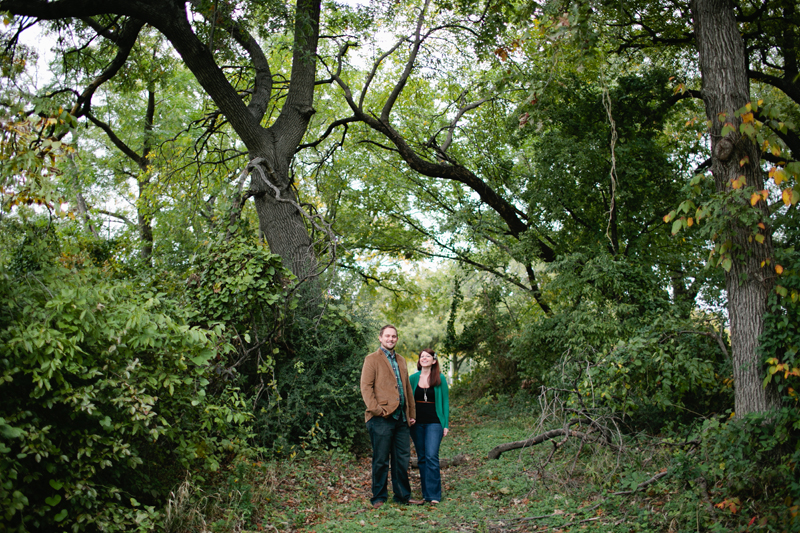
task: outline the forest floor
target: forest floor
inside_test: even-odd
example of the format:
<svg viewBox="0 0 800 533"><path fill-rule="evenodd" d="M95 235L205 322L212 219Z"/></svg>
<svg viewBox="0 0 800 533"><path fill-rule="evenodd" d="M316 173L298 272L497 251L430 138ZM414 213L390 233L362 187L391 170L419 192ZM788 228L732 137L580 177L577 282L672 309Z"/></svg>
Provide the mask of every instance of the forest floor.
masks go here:
<svg viewBox="0 0 800 533"><path fill-rule="evenodd" d="M663 469L663 459L651 455L643 460L611 451L583 446L574 438L560 446L558 438L533 447L509 451L496 460L487 459L487 453L498 444L526 439L541 432L540 422L523 409L510 411L486 401L468 407L451 405L451 431L442 444L440 457L449 459L462 454L467 461L442 469L443 501L437 506L396 505L390 502L375 511L370 504L370 458L332 452L314 452L278 462L238 458L227 465L215 484L217 492L184 486L170 502L171 516L167 523L168 531L315 532L428 531L455 532L596 531L612 532L693 530L695 509L681 509L674 519L665 507L671 496L664 486L650 493L646 490L615 496L613 492L633 488ZM418 470L411 469L412 498L420 498Z"/></svg>

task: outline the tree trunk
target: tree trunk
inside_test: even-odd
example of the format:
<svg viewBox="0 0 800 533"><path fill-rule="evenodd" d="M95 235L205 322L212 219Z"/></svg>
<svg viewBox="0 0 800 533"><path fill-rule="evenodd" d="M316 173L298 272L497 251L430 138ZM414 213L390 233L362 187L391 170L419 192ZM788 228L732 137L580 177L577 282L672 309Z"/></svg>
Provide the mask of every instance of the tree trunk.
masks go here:
<svg viewBox="0 0 800 533"><path fill-rule="evenodd" d="M747 186L754 186L756 191L764 189L764 176L760 164L760 149L748 136L739 134L739 127L743 120L734 113L750 101L745 48L735 20L732 3L728 0L693 0L692 9L703 84L702 94L710 127L712 155L712 171L717 191L733 199L732 182L741 176L745 177ZM737 416L769 410L777 405L779 399L773 387L765 389L762 385L764 375L758 352L758 339L763 330L763 319L766 309L767 297L773 286L773 276L764 262L772 257L773 250L768 208L762 200L754 207L761 210L761 219L766 225L764 243L758 243L753 237L753 231L733 215L728 222L726 238L730 240L733 262L730 271L726 273L735 391L735 410ZM724 137L721 133L725 123L731 124L735 129Z"/></svg>
<svg viewBox="0 0 800 533"><path fill-rule="evenodd" d="M149 191L151 180L150 157L154 141L153 134L155 114L155 84L151 81L148 88L148 104L145 116L142 156L136 160L141 173L138 179L138 188L137 217L141 243L140 254L141 259L152 265L152 256L154 243L152 225L153 216L150 206L152 200Z"/></svg>
<svg viewBox="0 0 800 533"><path fill-rule="evenodd" d="M316 255L289 175L288 158L283 165L271 165L267 161L274 160L274 156L266 158L261 158L265 161L259 165L260 169L252 171L251 187L260 193L255 198L255 206L259 221L259 228L271 251L281 256L286 266L301 280L315 277L317 265Z"/></svg>

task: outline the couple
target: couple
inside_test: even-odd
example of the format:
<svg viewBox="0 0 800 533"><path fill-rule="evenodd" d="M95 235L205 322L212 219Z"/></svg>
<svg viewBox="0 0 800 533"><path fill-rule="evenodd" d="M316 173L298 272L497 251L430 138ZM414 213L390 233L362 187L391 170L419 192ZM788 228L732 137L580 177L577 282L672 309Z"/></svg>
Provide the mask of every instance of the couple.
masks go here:
<svg viewBox="0 0 800 533"><path fill-rule="evenodd" d="M373 449L372 468L372 506L377 509L388 499L387 480L391 461L392 485L395 503L421 504L425 502L412 499L408 474L410 451L409 433L417 451L423 499L437 505L441 499L441 479L439 465L439 445L448 432L449 416L449 403L448 388L433 350L425 349L419 354L418 371L409 378L405 360L394 352L398 337L395 326L387 325L382 328L379 335L380 349L366 357L362 370L360 388L366 407L365 418Z"/></svg>

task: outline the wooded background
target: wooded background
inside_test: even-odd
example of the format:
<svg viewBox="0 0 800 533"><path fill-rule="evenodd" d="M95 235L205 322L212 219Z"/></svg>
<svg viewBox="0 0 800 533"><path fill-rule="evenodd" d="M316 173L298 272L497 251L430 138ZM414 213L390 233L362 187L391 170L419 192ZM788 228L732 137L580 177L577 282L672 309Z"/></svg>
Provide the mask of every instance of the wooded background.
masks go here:
<svg viewBox="0 0 800 533"><path fill-rule="evenodd" d="M563 401L565 412L597 420L600 413L624 424L626 432L685 436L700 428L716 454L754 427L770 427L771 439L737 444L740 458L769 456L771 465L747 468L749 484L771 487L751 496L798 510L800 286L798 204L800 167L800 11L792 0L738 1L521 2L482 0L345 3L299 0L294 4L262 0L0 0L5 25L1 35L0 242L0 455L2 530L23 531L59 526L76 531L157 527L164 498L187 470L202 476L245 448L280 458L307 449L359 450L365 444L357 382L363 356L374 349L379 325L393 322L400 332L399 352L412 360L423 347L435 348L467 400L519 393ZM705 472L712 486L729 474Z"/></svg>

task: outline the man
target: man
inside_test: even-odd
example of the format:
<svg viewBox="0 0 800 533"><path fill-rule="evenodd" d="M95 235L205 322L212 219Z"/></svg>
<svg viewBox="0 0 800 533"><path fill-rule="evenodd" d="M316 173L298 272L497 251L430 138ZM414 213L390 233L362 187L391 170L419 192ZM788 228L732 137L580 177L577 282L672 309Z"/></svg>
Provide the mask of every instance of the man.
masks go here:
<svg viewBox="0 0 800 533"><path fill-rule="evenodd" d="M385 503L388 497L387 482L390 465L392 478L393 500L398 503L420 505L423 501L410 499L411 493L408 472L410 453L410 426L415 423L415 404L405 360L394 352L398 339L396 327L387 324L379 332L380 349L366 357L363 365L360 385L362 397L366 405L365 420L370 436L373 450L372 465L372 506L377 509Z"/></svg>

